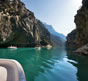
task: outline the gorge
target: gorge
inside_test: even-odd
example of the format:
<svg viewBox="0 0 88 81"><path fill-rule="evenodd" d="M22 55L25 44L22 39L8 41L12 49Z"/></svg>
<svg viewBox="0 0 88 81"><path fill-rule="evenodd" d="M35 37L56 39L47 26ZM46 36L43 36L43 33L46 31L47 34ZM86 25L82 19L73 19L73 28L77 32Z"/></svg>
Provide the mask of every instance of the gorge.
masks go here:
<svg viewBox="0 0 88 81"><path fill-rule="evenodd" d="M33 15L35 14L26 8L24 3L19 0L12 0L14 1L6 0L0 0L0 47L7 47L13 45L11 46L24 47L28 47L43 46L41 45L45 46L49 44L53 46L54 46L58 45L53 41L55 40L52 40L52 37L50 33L46 27L45 29L45 27L41 21L37 20L35 16Z"/></svg>
<svg viewBox="0 0 88 81"><path fill-rule="evenodd" d="M49 11L45 8L45 4L52 5L51 6L55 8L53 9L49 6L52 12L53 14L53 12L56 13L62 17L56 19L60 19L63 25L66 26L63 17L66 16L66 21L67 21L72 25L68 18L69 18L70 15L67 15L68 14L67 11L71 12L72 11L67 10L66 6L68 5L68 1L71 1L71 5L72 5L74 1L78 1L76 0L53 0L24 0L25 3L25 4L22 2L23 0L0 0L0 59L11 59L18 61L22 66L24 70L26 81L88 81L88 57L80 54L83 54L88 55L88 2L87 0L83 0L81 8L78 10L74 20L76 24L76 29L75 29L70 33L68 35L66 41L66 37L58 31L57 33L54 28L56 28L54 24L53 23L57 25L58 29L58 30L62 31L59 27L63 27L63 31L64 33L65 31L69 32L68 29L70 28L67 28L67 30L62 26L58 26L57 24L60 24L60 21L55 19L55 15L57 17L55 14L53 15L48 12L46 11ZM32 5L34 6L35 10L39 9L33 4L37 2L37 6L41 7L40 11L42 12L43 11L45 15L49 16L50 15L51 15L50 19L48 20L52 21L52 17L53 17L53 21L50 26L47 21L40 21L43 20L33 14L36 14L29 10L32 10L27 8L30 7L29 3L31 3L30 1L32 1ZM48 49L47 48L48 45L54 46L52 48ZM16 46L17 47L16 49L12 48L11 49L11 45L12 47ZM59 4L59 8L60 10L59 11L58 8L55 7ZM58 11L52 11L56 8L58 10ZM60 11L61 10L63 14L64 12L64 15L60 13ZM51 4L52 3L52 1L55 1L53 2L55 5ZM65 47L65 41L66 43L66 50ZM44 5L43 1L46 1ZM29 6L27 7L27 2L28 4ZM71 7L70 8L74 10L73 11L75 10ZM69 48L73 50L68 50ZM63 2L64 3L66 4L63 5ZM43 9L44 6L45 11ZM46 12L49 14L45 14ZM57 4L57 5L55 4L56 2ZM61 7L62 5L63 9ZM56 12L59 12L59 14ZM73 17L72 14L71 17ZM56 23L55 22L59 22L57 23Z"/></svg>

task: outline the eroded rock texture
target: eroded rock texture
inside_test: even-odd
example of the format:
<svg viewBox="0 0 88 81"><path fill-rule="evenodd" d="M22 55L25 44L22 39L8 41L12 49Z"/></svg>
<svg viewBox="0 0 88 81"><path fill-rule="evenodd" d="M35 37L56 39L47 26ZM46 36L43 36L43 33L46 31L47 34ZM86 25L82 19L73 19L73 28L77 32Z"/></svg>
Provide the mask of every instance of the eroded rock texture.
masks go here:
<svg viewBox="0 0 88 81"><path fill-rule="evenodd" d="M41 30L43 29L39 27L41 27L35 17L33 13L33 12L30 11L26 8L25 7L24 3L23 3L19 0L15 0L11 1L7 0L0 0L0 47L7 47L11 45L21 47L34 47L39 45L43 45L52 44L51 41L50 34L47 29Z"/></svg>
<svg viewBox="0 0 88 81"><path fill-rule="evenodd" d="M83 3L82 7L78 10L76 15L75 18L76 29L74 30L69 34L68 33L67 40L67 46L72 47L77 47L77 48L82 46L88 43L88 1L87 0L83 0L82 3ZM73 42L73 46L72 44ZM71 39L72 39L72 40L71 41Z"/></svg>
<svg viewBox="0 0 88 81"><path fill-rule="evenodd" d="M71 32L69 35L68 33L66 46L70 48L75 48L73 47L78 48L83 47L81 48L86 47L84 46L88 44L88 0L83 0L82 3L82 7L78 10L76 15L75 18L76 29ZM81 49L81 51L82 51L82 50Z"/></svg>

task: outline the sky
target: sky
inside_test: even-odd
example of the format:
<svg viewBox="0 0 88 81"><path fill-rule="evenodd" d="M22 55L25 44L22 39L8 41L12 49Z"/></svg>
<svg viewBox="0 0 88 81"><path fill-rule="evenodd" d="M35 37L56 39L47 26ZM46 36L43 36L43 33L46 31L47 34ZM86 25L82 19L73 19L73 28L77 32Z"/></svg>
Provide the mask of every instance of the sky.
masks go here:
<svg viewBox="0 0 88 81"><path fill-rule="evenodd" d="M74 29L76 28L74 21L74 16L76 15L77 11L81 6L81 4L82 0L20 0L23 1L25 3L26 7L34 13L35 17L43 22L53 26L53 27L56 31L65 35L65 36L69 33Z"/></svg>

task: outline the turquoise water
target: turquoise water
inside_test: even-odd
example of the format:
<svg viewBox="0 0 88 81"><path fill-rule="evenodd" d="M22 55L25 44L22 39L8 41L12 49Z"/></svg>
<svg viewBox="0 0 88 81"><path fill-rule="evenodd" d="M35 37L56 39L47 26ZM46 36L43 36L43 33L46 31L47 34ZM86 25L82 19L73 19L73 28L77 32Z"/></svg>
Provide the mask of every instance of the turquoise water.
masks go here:
<svg viewBox="0 0 88 81"><path fill-rule="evenodd" d="M82 56L81 56L74 54L70 51L66 51L65 49L59 48L54 48L50 50L44 49L44 48L39 51L37 49L33 48L20 48L15 50L13 49L0 49L0 58L3 58L14 59L20 62L22 65L24 69L27 80L28 81L88 81L88 57Z"/></svg>

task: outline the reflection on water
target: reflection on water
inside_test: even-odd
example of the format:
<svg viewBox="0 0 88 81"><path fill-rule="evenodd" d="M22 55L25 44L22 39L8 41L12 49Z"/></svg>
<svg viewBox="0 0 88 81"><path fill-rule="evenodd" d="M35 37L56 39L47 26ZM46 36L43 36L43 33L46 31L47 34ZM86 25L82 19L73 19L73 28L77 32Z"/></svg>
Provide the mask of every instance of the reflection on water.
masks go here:
<svg viewBox="0 0 88 81"><path fill-rule="evenodd" d="M22 65L24 69L27 79L27 81L86 81L88 80L86 76L87 76L88 70L88 65L87 58L86 58L82 56L78 56L68 51L67 53L66 50L61 48L54 48L50 50L44 49L44 48L39 51L33 48L20 48L15 50L11 49L0 49L0 58L3 58L14 59L20 62Z"/></svg>
<svg viewBox="0 0 88 81"><path fill-rule="evenodd" d="M78 55L73 53L70 51L69 50L67 56L68 54L68 59L74 60L79 63L76 63L78 64L72 63L76 68L77 66L78 73L77 71L78 81L88 81L88 57L86 56L82 56L78 54Z"/></svg>

